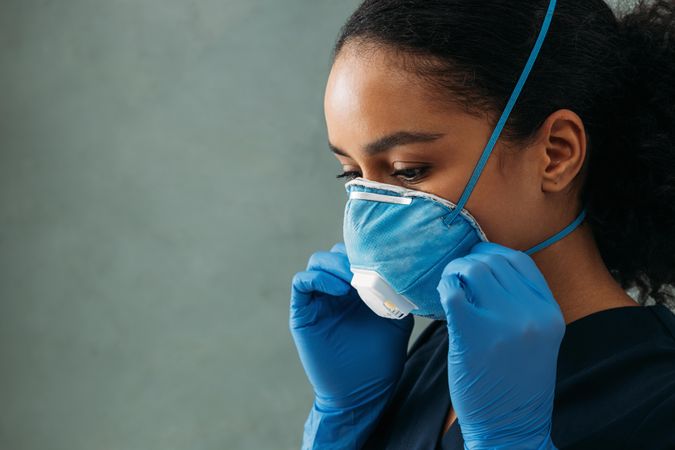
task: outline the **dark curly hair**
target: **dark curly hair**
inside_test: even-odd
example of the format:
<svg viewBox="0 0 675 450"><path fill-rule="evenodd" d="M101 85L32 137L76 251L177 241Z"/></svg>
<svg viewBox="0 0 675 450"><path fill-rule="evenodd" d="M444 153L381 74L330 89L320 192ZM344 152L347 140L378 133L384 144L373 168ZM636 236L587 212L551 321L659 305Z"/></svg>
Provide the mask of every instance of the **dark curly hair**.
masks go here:
<svg viewBox="0 0 675 450"><path fill-rule="evenodd" d="M585 173L579 193L579 203L588 205L587 219L608 270L624 289L637 288L637 302L644 305L650 297L657 303L671 303L675 298L672 288L675 277L675 0L622 4L614 11L602 0L566 0L558 3L537 60L500 136L504 142L522 144L529 143L548 115L561 108L573 110L583 120L587 135L587 160L580 174ZM333 62L346 42L357 44L364 51L385 47L395 52L397 61L403 69L429 83L430 101L459 103L470 114L486 115L486 111L501 114L530 53L549 4L546 0L365 0L342 26L332 53Z"/></svg>

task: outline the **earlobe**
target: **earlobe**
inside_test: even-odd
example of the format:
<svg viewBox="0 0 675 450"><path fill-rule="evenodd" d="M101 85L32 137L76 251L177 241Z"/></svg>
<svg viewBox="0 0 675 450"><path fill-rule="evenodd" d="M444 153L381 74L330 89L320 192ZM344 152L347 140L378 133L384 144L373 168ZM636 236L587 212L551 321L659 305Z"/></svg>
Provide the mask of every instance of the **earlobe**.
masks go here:
<svg viewBox="0 0 675 450"><path fill-rule="evenodd" d="M568 188L582 168L585 157L586 147L586 138L583 123L577 114L570 110L562 109L551 114L542 126L542 130L545 135L544 141L546 157L548 161L542 175L542 191L549 192L558 192Z"/></svg>

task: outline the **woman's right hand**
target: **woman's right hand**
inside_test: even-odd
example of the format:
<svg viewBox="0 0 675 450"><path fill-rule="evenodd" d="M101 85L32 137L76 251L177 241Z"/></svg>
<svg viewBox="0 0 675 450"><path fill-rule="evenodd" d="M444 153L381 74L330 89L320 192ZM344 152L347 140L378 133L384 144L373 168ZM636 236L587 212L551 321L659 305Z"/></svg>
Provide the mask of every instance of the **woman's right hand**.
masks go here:
<svg viewBox="0 0 675 450"><path fill-rule="evenodd" d="M366 427L368 421L373 422L392 393L402 371L407 355L407 346L414 323L412 315L399 320L380 317L363 302L350 284L352 275L344 244L338 242L329 252L319 251L310 257L306 270L298 273L293 277L291 290L289 328L293 338L302 364L315 393L314 412L318 414L348 415L353 423L355 411L362 423L358 426ZM306 435L315 433L319 420L311 414L305 426ZM332 436L334 444L338 436Z"/></svg>

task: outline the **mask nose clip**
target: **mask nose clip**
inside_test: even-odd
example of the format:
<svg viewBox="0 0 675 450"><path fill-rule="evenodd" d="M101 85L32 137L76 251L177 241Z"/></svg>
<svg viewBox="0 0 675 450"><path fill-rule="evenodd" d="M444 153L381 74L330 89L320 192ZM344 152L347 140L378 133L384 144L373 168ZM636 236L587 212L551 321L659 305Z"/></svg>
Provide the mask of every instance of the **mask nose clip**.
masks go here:
<svg viewBox="0 0 675 450"><path fill-rule="evenodd" d="M412 310L419 307L402 295L398 293L375 271L366 269L350 268L354 275L352 279L351 284L357 291L364 302L378 315L386 318L401 319L408 315Z"/></svg>

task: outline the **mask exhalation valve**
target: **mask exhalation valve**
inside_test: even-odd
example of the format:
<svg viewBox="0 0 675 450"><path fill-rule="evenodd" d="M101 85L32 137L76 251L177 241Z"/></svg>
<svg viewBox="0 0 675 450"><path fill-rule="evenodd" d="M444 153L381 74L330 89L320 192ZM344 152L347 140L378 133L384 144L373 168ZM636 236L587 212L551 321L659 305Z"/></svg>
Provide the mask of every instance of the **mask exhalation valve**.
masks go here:
<svg viewBox="0 0 675 450"><path fill-rule="evenodd" d="M372 270L351 268L354 275L352 279L351 284L357 291L362 300L378 315L386 318L401 319L408 315L412 310L418 307L405 297L397 292L376 272Z"/></svg>

